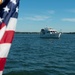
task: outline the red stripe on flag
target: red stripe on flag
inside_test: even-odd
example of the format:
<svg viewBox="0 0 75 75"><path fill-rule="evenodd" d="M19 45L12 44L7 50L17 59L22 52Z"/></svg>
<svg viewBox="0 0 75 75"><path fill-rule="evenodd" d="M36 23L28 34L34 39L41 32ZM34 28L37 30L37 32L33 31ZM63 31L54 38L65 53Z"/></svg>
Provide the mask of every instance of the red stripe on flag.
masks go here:
<svg viewBox="0 0 75 75"><path fill-rule="evenodd" d="M4 69L5 64L6 62L6 58L0 58L0 71L3 71Z"/></svg>
<svg viewBox="0 0 75 75"><path fill-rule="evenodd" d="M1 23L3 24L0 24L0 29L2 29L5 25L5 23Z"/></svg>
<svg viewBox="0 0 75 75"><path fill-rule="evenodd" d="M12 42L14 35L14 31L6 31L4 34L4 35L1 40L0 43L0 44L3 43L12 43Z"/></svg>

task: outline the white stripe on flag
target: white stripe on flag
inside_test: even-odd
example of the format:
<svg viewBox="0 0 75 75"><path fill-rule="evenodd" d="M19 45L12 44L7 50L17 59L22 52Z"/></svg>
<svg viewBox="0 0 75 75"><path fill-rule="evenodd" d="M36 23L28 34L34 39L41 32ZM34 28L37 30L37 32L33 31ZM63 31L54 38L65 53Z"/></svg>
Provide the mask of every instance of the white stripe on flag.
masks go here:
<svg viewBox="0 0 75 75"><path fill-rule="evenodd" d="M10 20L7 27L6 31L11 30L15 31L17 20L16 18L10 18Z"/></svg>
<svg viewBox="0 0 75 75"><path fill-rule="evenodd" d="M6 43L4 44L0 44L0 58L4 58L5 56L5 59L8 55L10 48L11 44L10 43Z"/></svg>
<svg viewBox="0 0 75 75"><path fill-rule="evenodd" d="M4 34L6 27L5 25L0 31L0 40L1 40Z"/></svg>
<svg viewBox="0 0 75 75"><path fill-rule="evenodd" d="M3 71L0 71L0 75L2 75Z"/></svg>

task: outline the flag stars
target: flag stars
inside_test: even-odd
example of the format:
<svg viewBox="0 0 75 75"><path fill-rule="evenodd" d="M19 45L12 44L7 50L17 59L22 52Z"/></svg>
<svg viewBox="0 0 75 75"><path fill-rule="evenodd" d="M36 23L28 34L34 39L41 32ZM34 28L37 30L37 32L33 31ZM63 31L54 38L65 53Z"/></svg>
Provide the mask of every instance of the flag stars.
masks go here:
<svg viewBox="0 0 75 75"><path fill-rule="evenodd" d="M4 11L8 13L10 9L6 6L4 9Z"/></svg>
<svg viewBox="0 0 75 75"><path fill-rule="evenodd" d="M19 10L17 6L16 10L17 14Z"/></svg>
<svg viewBox="0 0 75 75"><path fill-rule="evenodd" d="M2 23L3 19L3 18L0 17L0 23Z"/></svg>
<svg viewBox="0 0 75 75"><path fill-rule="evenodd" d="M16 5L16 0L10 0L12 3Z"/></svg>

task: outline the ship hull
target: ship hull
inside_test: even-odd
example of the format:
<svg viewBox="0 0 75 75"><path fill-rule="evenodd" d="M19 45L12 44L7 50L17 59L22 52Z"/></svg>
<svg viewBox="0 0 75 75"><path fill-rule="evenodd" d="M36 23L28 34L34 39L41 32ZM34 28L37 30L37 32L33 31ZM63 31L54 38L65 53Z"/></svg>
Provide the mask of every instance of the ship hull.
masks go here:
<svg viewBox="0 0 75 75"><path fill-rule="evenodd" d="M40 34L40 38L60 38L61 34L62 33L56 33L52 34Z"/></svg>

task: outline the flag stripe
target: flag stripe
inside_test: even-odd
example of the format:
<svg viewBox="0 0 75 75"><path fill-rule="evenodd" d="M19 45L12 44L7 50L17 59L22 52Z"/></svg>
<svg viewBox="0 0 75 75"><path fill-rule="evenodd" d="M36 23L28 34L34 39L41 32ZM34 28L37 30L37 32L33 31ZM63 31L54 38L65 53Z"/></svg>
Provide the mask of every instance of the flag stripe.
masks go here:
<svg viewBox="0 0 75 75"><path fill-rule="evenodd" d="M14 35L15 29L16 28L16 22L17 22L17 19L16 18L10 18L10 20L8 24L7 29L5 25L3 28L0 30L0 33L1 35L0 35L0 39L1 40L0 43L6 43L7 42L7 43L12 43L13 35ZM6 28L6 32L4 34L5 28ZM8 37L7 39L6 37ZM4 35L4 36L3 35ZM3 37L2 37L3 36ZM12 38L12 39L11 39Z"/></svg>
<svg viewBox="0 0 75 75"><path fill-rule="evenodd" d="M0 43L0 44L5 43L12 43L12 42L14 35L14 31L6 31L4 34L4 35L1 40Z"/></svg>
<svg viewBox="0 0 75 75"><path fill-rule="evenodd" d="M5 32L6 26L4 26L0 31L0 40L1 40Z"/></svg>
<svg viewBox="0 0 75 75"><path fill-rule="evenodd" d="M4 66L6 62L6 58L0 58L0 70L1 72L4 68Z"/></svg>
<svg viewBox="0 0 75 75"><path fill-rule="evenodd" d="M6 30L11 30L15 31L17 20L16 18L10 18L10 21L9 22Z"/></svg>
<svg viewBox="0 0 75 75"><path fill-rule="evenodd" d="M0 75L2 75L3 71L0 71Z"/></svg>
<svg viewBox="0 0 75 75"><path fill-rule="evenodd" d="M9 43L4 43L6 44L1 44L0 47L0 58L6 58L9 52L9 51L11 44Z"/></svg>
<svg viewBox="0 0 75 75"><path fill-rule="evenodd" d="M1 24L0 25L0 29L1 29L7 24L3 23Z"/></svg>

